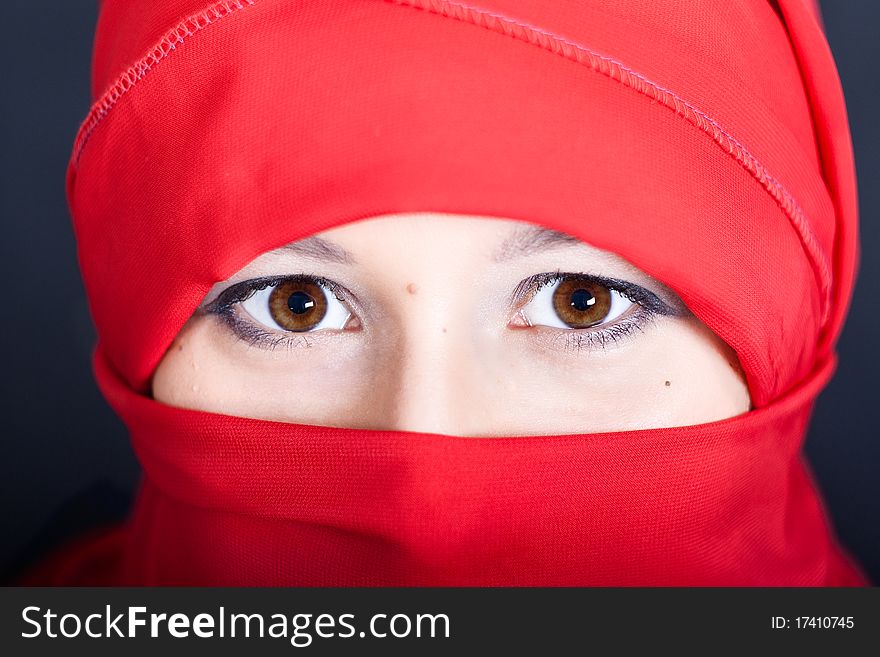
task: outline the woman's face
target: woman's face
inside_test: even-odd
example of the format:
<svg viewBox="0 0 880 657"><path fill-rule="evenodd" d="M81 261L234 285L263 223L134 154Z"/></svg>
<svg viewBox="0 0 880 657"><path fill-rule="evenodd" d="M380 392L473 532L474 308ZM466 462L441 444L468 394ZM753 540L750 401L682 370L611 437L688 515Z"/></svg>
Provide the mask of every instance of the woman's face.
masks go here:
<svg viewBox="0 0 880 657"><path fill-rule="evenodd" d="M749 394L734 352L684 306L672 291L620 257L568 236L525 222L482 217L417 213L387 215L344 225L260 256L231 278L215 285L166 353L153 378L153 397L169 405L260 419L355 428L402 430L473 436L587 433L696 424L727 418L750 410Z"/></svg>

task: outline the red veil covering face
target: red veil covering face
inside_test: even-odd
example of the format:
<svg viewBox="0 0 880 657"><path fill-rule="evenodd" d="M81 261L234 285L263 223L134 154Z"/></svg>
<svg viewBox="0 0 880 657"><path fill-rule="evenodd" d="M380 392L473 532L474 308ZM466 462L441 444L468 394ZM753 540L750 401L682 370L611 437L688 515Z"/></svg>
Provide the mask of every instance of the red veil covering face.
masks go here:
<svg viewBox="0 0 880 657"><path fill-rule="evenodd" d="M800 451L814 400L835 370L835 343L849 304L858 257L855 175L843 95L815 6L808 0L649 1L645 0L338 0L104 1L94 46L93 106L76 139L67 182L82 271L99 337L93 361L100 388L129 430L145 474L132 515L124 526L71 548L42 569L41 582L58 584L391 585L852 585L866 582L838 544ZM674 289L699 318L737 351L755 409L734 418L695 426L589 434L483 438L289 424L174 408L150 399L150 378L163 353L210 288L264 252L322 230L371 216L412 210L514 218L561 230L624 257Z"/></svg>

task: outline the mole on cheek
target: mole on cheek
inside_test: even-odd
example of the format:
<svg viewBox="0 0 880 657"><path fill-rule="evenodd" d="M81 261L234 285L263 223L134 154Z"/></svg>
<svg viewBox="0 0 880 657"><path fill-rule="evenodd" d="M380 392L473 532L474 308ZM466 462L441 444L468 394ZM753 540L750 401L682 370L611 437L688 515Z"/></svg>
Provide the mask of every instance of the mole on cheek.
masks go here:
<svg viewBox="0 0 880 657"><path fill-rule="evenodd" d="M668 380L665 381L665 386L667 387L671 386L671 382Z"/></svg>

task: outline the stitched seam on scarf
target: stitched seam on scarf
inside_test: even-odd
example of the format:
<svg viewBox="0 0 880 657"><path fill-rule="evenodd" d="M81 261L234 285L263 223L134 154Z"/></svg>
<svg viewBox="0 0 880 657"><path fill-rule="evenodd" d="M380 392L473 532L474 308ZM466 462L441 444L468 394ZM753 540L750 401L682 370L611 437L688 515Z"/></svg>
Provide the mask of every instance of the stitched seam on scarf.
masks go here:
<svg viewBox="0 0 880 657"><path fill-rule="evenodd" d="M450 0L383 0L391 3L421 9L444 17L456 19L527 42L586 66L664 105L710 136L756 178L782 208L799 237L810 260L814 274L818 280L823 303L821 323L824 327L830 314L831 294L831 276L829 264L822 252L799 204L781 183L773 177L749 150L716 121L680 96L627 67L619 61L532 25L521 22L506 16Z"/></svg>
<svg viewBox="0 0 880 657"><path fill-rule="evenodd" d="M115 106L121 98L155 66L173 52L190 37L196 33L223 18L237 11L253 5L257 0L228 0L223 2L219 2L204 10L186 18L166 33L158 43L145 55L119 75L110 86L92 106L82 125L74 142L73 157L74 165L78 164L82 152L94 130Z"/></svg>
<svg viewBox="0 0 880 657"><path fill-rule="evenodd" d="M456 19L530 43L588 67L639 92L672 110L709 135L755 177L774 198L787 215L811 261L823 298L822 325L826 322L830 312L830 267L819 247L799 205L792 196L741 143L709 116L673 92L653 82L614 59L544 30L499 14L449 0L383 0L396 4L429 11L438 15ZM74 141L74 166L78 163L84 148L95 129L124 95L156 65L194 34L228 15L255 4L256 0L228 0L188 17L166 33L156 46L121 74L92 106Z"/></svg>

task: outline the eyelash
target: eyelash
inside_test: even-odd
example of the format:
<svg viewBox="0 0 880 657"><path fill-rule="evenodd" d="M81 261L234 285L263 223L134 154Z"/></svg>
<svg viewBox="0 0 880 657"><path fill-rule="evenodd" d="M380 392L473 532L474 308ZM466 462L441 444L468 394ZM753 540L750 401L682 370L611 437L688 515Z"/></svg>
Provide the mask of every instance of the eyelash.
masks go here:
<svg viewBox="0 0 880 657"><path fill-rule="evenodd" d="M531 300L544 286L553 284L561 280L574 277L589 279L617 292L634 304L637 309L634 313L629 309L612 324L598 328L572 329L558 329L542 326L543 337L552 332L549 339L552 344L561 338L565 341L564 350L573 350L602 348L638 331L658 316L675 314L675 310L650 291L624 280L591 274L557 271L534 274L520 282L511 295L511 303L520 306ZM271 333L237 315L235 307L259 291L286 281L305 280L324 287L340 301L352 305L351 296L343 286L322 276L303 273L299 274L256 278L235 284L226 289L214 300L203 308L201 312L218 316L242 340L252 345L272 351L280 347L288 349L313 346L306 332L289 335Z"/></svg>
<svg viewBox="0 0 880 657"><path fill-rule="evenodd" d="M564 340L563 350L605 349L608 344L615 343L637 331L643 331L644 326L653 321L659 316L676 314L674 309L649 290L624 280L580 272L564 272L557 270L553 272L544 272L528 277L519 283L511 296L512 303L519 305L531 300L543 287L565 279L576 277L598 282L609 289L614 290L633 303L636 310L627 309L621 317L610 324L596 328L574 329L563 329L543 328L542 331L553 331L549 338L550 346L554 346L560 339Z"/></svg>
<svg viewBox="0 0 880 657"><path fill-rule="evenodd" d="M262 329L257 325L242 319L235 313L235 306L251 297L257 292L285 281L306 280L326 288L340 301L351 304L351 299L344 287L334 281L318 275L302 273L301 274L254 278L226 288L214 301L204 307L202 312L215 315L225 322L238 338L253 346L271 350L283 347L288 349L312 346L312 342L305 332L291 335L271 333Z"/></svg>

